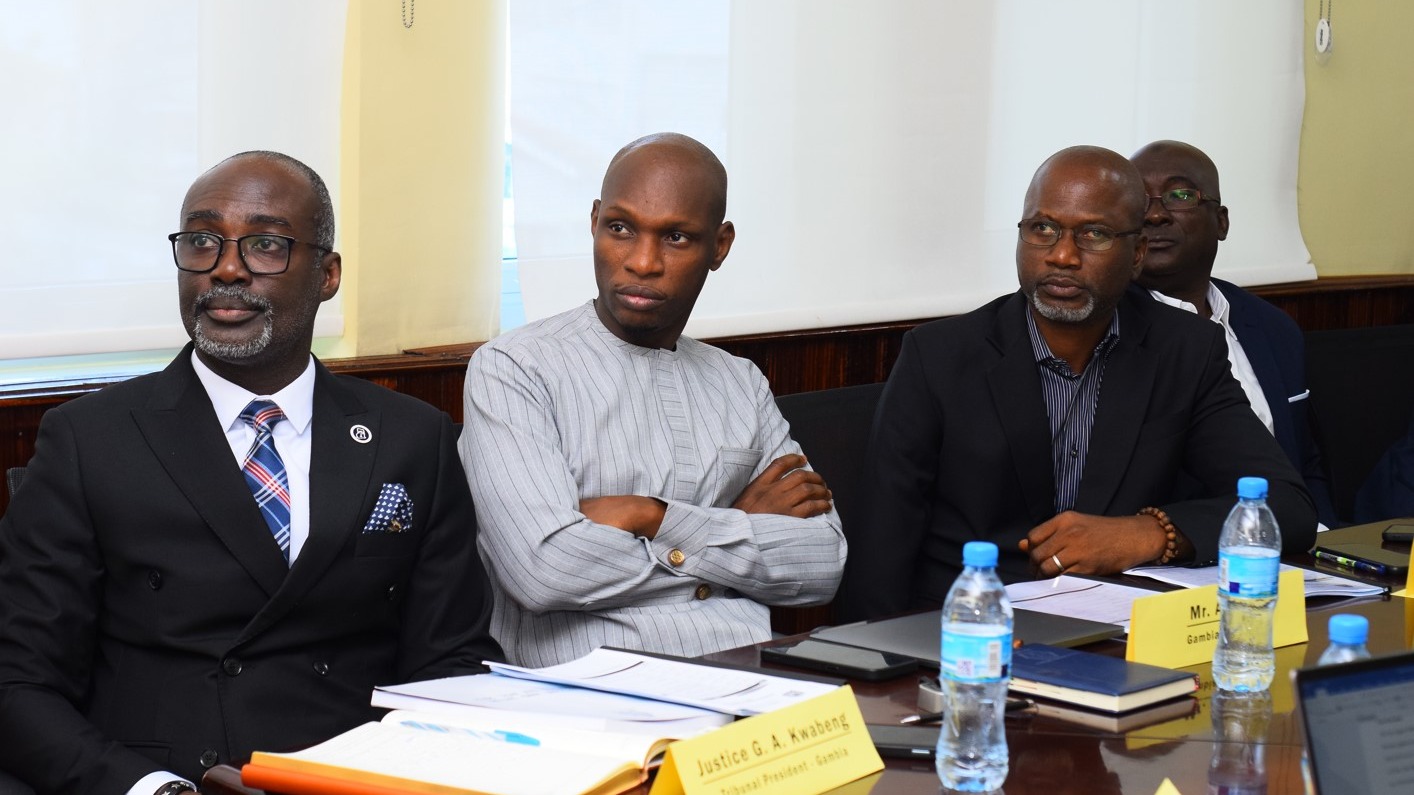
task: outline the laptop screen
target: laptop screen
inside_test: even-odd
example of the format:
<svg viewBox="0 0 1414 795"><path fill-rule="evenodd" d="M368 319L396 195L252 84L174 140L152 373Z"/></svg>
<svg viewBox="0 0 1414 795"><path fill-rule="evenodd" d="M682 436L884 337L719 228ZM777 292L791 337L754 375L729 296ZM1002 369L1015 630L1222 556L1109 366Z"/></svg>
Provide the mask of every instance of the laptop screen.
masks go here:
<svg viewBox="0 0 1414 795"><path fill-rule="evenodd" d="M1373 793L1414 793L1414 653L1401 653L1360 661L1297 671L1296 680L1312 774L1318 795L1337 795Z"/></svg>

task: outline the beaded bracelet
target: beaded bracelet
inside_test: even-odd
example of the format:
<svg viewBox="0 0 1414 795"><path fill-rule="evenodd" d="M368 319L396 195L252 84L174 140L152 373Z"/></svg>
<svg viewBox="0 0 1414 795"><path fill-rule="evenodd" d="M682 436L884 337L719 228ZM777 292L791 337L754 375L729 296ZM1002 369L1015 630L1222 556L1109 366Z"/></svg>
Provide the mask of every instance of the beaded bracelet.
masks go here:
<svg viewBox="0 0 1414 795"><path fill-rule="evenodd" d="M1168 565L1177 555L1176 529L1167 514L1161 509L1154 507L1146 507L1138 511L1137 515L1145 515L1152 516L1159 523L1160 529L1166 534L1166 546L1161 556L1153 562L1153 565Z"/></svg>

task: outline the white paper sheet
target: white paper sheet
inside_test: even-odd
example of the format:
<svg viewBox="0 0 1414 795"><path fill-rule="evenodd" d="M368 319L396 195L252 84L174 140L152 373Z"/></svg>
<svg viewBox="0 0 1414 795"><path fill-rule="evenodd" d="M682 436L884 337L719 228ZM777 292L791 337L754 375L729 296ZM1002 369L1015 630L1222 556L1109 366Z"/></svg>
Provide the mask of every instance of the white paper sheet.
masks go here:
<svg viewBox="0 0 1414 795"><path fill-rule="evenodd" d="M1307 597L1328 595L1341 596L1364 596L1379 595L1385 591L1382 587L1327 573L1301 568L1303 572L1304 592ZM1126 574L1145 577L1186 588L1199 587L1218 584L1218 566L1195 568L1179 568L1166 566L1140 567L1128 570ZM1282 564L1279 570L1283 572L1300 567Z"/></svg>
<svg viewBox="0 0 1414 795"><path fill-rule="evenodd" d="M1063 575L1057 578L1016 583L1006 586L1008 597L1013 607L1116 624L1128 629L1132 603L1136 598L1152 595L1156 592L1141 588Z"/></svg>
<svg viewBox="0 0 1414 795"><path fill-rule="evenodd" d="M503 675L638 696L694 706L740 716L759 714L803 701L835 689L831 685L768 675L762 672L727 669L644 656L629 652L600 648L574 661L544 668L532 669L498 663L487 663L493 671Z"/></svg>

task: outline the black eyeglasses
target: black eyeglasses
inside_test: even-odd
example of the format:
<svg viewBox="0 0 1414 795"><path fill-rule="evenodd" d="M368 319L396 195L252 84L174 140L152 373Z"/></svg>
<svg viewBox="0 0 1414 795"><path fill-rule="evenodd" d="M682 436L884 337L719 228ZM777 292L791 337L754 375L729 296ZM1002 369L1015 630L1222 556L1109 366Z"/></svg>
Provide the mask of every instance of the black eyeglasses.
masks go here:
<svg viewBox="0 0 1414 795"><path fill-rule="evenodd" d="M1184 211L1196 208L1203 202L1221 203L1219 198L1204 196L1201 191L1191 188L1175 188L1147 198L1150 203L1158 199L1164 208L1171 211Z"/></svg>
<svg viewBox="0 0 1414 795"><path fill-rule="evenodd" d="M1052 247L1061 239L1066 231L1070 231L1076 247L1085 251L1100 252L1109 250L1118 238L1139 234L1142 230L1117 231L1103 225L1089 224L1072 227L1064 227L1049 220L1038 218L1024 219L1018 223L1019 235L1022 242L1039 247Z"/></svg>
<svg viewBox="0 0 1414 795"><path fill-rule="evenodd" d="M244 235L238 238L227 238L208 232L179 232L167 236L172 245L175 264L180 270L197 273L209 272L214 269L219 261L225 242L236 242L242 263L252 274L271 275L282 273L288 269L292 247L296 244L304 244L328 254L330 249L283 235L263 234Z"/></svg>

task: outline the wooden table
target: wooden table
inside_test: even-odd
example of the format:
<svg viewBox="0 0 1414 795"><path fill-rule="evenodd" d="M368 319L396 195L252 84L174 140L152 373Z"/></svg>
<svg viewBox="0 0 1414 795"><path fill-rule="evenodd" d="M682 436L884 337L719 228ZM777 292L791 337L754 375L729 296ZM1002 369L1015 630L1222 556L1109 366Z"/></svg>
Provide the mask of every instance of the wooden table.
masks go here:
<svg viewBox="0 0 1414 795"><path fill-rule="evenodd" d="M1264 780L1267 795L1303 792L1301 769L1302 744L1289 672L1314 663L1327 644L1327 621L1334 612L1363 614L1371 621L1370 650L1374 655L1410 649L1414 626L1414 599L1375 597L1356 600L1311 599L1308 605L1309 643L1277 650L1277 675L1271 687L1271 712L1234 724L1227 720L1228 734L1220 736L1211 719L1213 684L1209 664L1189 667L1202 681L1194 714L1145 726L1124 733L1101 731L1052 718L1022 714L1006 719L1011 771L1004 785L1005 795L1098 795L1106 793L1152 795L1166 777L1185 795L1209 792L1214 762L1246 768L1252 780ZM916 713L917 677L910 676L888 682L852 684L865 720L875 724L895 724L903 717ZM886 759L886 770L848 788L848 792L908 795L916 793L938 794L940 785L931 761ZM238 770L222 766L207 773L202 792L217 795L250 795L256 791L240 787ZM758 665L761 644L709 655L708 659L744 665ZM1379 543L1380 524L1334 531L1330 539ZM1123 642L1112 640L1086 647L1092 651L1123 655ZM1307 557L1292 562L1351 576L1351 572L1332 568ZM1373 578L1375 582L1402 588L1403 582ZM1408 552L1408 545L1389 547Z"/></svg>

